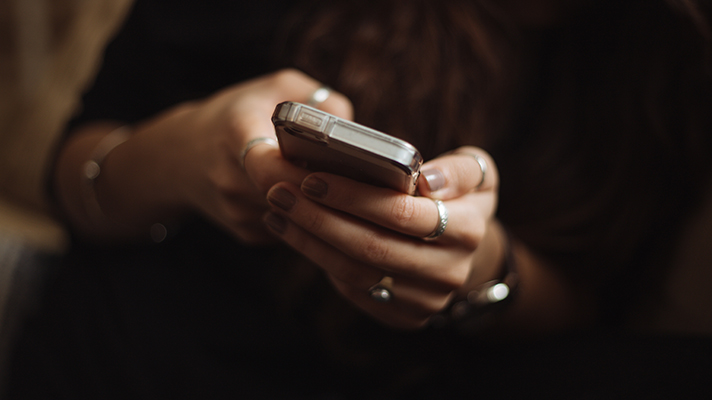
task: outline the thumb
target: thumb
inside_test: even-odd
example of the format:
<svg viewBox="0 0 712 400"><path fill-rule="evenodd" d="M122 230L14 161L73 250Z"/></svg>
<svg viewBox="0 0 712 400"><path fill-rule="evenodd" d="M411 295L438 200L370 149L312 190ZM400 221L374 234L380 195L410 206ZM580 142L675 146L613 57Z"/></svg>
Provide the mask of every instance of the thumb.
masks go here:
<svg viewBox="0 0 712 400"><path fill-rule="evenodd" d="M497 189L499 181L497 168L491 156L482 149L470 146L465 146L425 163L422 168L418 183L418 192L423 196L442 200L453 199L474 191L491 191Z"/></svg>

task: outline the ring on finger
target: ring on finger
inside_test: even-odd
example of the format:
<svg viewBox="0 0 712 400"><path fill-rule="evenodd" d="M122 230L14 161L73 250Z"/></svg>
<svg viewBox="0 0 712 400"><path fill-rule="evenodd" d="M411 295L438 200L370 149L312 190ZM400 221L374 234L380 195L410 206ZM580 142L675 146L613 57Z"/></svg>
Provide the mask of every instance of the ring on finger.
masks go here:
<svg viewBox="0 0 712 400"><path fill-rule="evenodd" d="M385 303L392 301L393 296L391 291L393 286L393 278L389 276L384 276L380 281L369 288L368 291L369 296L374 300L378 302Z"/></svg>
<svg viewBox="0 0 712 400"><path fill-rule="evenodd" d="M475 191L481 188L485 182L486 177L488 170L488 165L485 159L479 155L467 152L459 152L456 154L460 154L473 157L478 164L480 168L481 172L481 178L479 182L475 187Z"/></svg>
<svg viewBox="0 0 712 400"><path fill-rule="evenodd" d="M424 238L430 240L435 239L442 235L445 231L448 223L449 218L449 214L448 210L442 201L437 199L433 199L438 211L438 221L436 226L433 232Z"/></svg>
<svg viewBox="0 0 712 400"><path fill-rule="evenodd" d="M307 101L306 105L313 107L318 107L322 103L327 100L331 93L331 89L326 86L322 86L313 92Z"/></svg>
<svg viewBox="0 0 712 400"><path fill-rule="evenodd" d="M253 139L248 142L242 151L240 157L240 162L243 168L244 168L245 159L247 154L251 150L256 146L262 144L267 144L274 147L278 147L278 143L275 139L267 137L258 137L260 138Z"/></svg>

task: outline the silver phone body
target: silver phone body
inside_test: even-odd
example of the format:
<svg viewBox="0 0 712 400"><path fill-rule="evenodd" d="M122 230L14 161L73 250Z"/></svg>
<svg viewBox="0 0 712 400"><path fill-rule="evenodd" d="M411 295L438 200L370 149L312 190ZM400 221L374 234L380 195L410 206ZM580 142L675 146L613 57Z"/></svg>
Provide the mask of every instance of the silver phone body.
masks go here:
<svg viewBox="0 0 712 400"><path fill-rule="evenodd" d="M409 194L414 194L423 159L418 150L410 144L402 140L300 103L292 102L284 102L277 105L272 118L281 151L284 157L297 165L313 171L328 172L378 186L387 187Z"/></svg>

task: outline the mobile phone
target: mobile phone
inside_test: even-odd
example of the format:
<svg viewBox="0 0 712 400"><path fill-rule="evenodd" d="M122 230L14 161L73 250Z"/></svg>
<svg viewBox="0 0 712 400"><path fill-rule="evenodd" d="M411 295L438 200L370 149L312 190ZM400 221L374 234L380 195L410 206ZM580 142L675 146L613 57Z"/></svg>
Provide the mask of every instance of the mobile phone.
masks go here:
<svg viewBox="0 0 712 400"><path fill-rule="evenodd" d="M378 186L391 188L409 194L415 193L423 159L419 151L413 146L405 141L297 102L284 102L277 105L272 117L281 151L286 159L301 167L317 172L328 172Z"/></svg>

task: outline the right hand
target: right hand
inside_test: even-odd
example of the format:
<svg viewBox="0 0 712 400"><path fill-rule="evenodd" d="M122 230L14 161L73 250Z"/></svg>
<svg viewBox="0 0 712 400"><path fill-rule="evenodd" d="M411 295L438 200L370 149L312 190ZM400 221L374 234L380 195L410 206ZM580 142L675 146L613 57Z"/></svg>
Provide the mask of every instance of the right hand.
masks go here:
<svg viewBox="0 0 712 400"><path fill-rule="evenodd" d="M362 310L388 326L406 329L422 328L433 315L440 312L462 291L466 294L469 289L497 276L502 254L501 235L494 218L499 180L495 163L485 151L472 147L462 147L458 152L440 157L424 165L424 171L440 172L443 182L439 187L430 186L424 176L419 185L422 196L413 196L322 172L312 173L300 186L289 182L280 182L267 193L273 213L267 216L268 225L289 245L322 268L338 292ZM434 240L425 240L439 223L440 211L433 199L441 199L449 210L450 221L443 235ZM369 292L371 287L386 277L390 277L389 290L393 298L385 303L375 301ZM488 172L483 174L475 154L486 160Z"/></svg>

